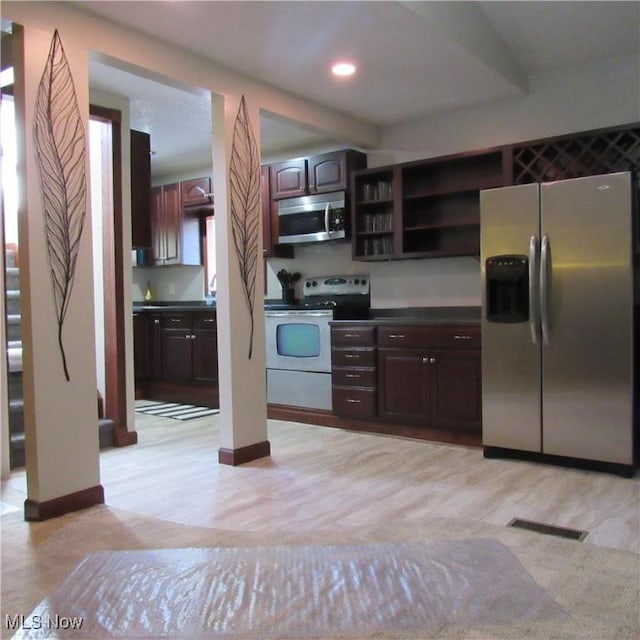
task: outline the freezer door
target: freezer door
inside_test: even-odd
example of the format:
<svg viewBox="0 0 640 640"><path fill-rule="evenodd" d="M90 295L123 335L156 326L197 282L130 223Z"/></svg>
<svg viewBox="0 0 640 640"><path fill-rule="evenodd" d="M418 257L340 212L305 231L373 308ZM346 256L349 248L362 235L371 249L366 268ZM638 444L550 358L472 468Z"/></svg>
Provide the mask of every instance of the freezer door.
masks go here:
<svg viewBox="0 0 640 640"><path fill-rule="evenodd" d="M532 184L488 190L480 192L481 219L482 340L482 427L483 445L537 452L541 451L540 345L533 342L529 319L518 322L492 322L487 320L488 302L487 298L486 261L493 256L510 254L529 256L531 238L539 239L539 185Z"/></svg>
<svg viewBox="0 0 640 640"><path fill-rule="evenodd" d="M548 342L542 346L543 386L543 449L544 453L632 465L633 308L631 182L630 173L618 173L545 184L541 185L541 208L542 234L548 236L549 250L548 281L541 284L548 297Z"/></svg>

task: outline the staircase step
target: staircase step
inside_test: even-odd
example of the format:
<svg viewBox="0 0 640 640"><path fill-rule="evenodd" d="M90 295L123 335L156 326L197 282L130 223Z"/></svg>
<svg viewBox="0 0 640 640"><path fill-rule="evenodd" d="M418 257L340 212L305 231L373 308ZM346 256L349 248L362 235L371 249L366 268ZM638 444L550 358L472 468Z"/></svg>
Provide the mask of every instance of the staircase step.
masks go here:
<svg viewBox="0 0 640 640"><path fill-rule="evenodd" d="M24 415L23 404L21 400L10 400L9 415L9 431L11 435L14 435L24 433ZM14 405L14 403L19 403L19 405Z"/></svg>
<svg viewBox="0 0 640 640"><path fill-rule="evenodd" d="M10 315L21 315L20 291L14 290L6 290L6 308L5 312Z"/></svg>
<svg viewBox="0 0 640 640"><path fill-rule="evenodd" d="M5 286L6 290L20 290L19 276L20 272L19 267L7 267L5 271Z"/></svg>
<svg viewBox="0 0 640 640"><path fill-rule="evenodd" d="M10 372L22 372L22 349L21 342L12 340L10 344L17 344L21 346L7 346L7 356L9 368Z"/></svg>
<svg viewBox="0 0 640 640"><path fill-rule="evenodd" d="M115 422L110 419L99 419L99 447L102 449L113 447L115 443L114 434Z"/></svg>
<svg viewBox="0 0 640 640"><path fill-rule="evenodd" d="M14 468L24 467L25 463L25 440L24 433L18 433L10 435L10 469L16 469Z"/></svg>
<svg viewBox="0 0 640 640"><path fill-rule="evenodd" d="M21 334L21 314L7 314L6 318L7 320L7 340L20 340Z"/></svg>
<svg viewBox="0 0 640 640"><path fill-rule="evenodd" d="M11 249L5 249L5 266L9 268L16 266L16 254L15 250Z"/></svg>
<svg viewBox="0 0 640 640"><path fill-rule="evenodd" d="M10 400L18 399L22 399L23 395L22 374L22 370L10 370L8 378L8 395Z"/></svg>

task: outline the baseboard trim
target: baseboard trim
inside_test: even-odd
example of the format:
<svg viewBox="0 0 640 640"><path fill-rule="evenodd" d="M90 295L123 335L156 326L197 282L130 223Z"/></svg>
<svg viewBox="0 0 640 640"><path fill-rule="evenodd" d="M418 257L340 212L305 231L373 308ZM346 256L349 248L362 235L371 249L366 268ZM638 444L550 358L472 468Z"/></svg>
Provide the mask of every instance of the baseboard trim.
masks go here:
<svg viewBox="0 0 640 640"><path fill-rule="evenodd" d="M236 449L219 448L218 453L218 463L231 466L237 466L270 455L270 441L264 441Z"/></svg>
<svg viewBox="0 0 640 640"><path fill-rule="evenodd" d="M269 404L267 408L268 418L343 429L378 434L404 437L442 443L482 448L482 436L480 430L474 431L467 431L459 429L441 429L429 428L380 420L368 420L345 418L339 417L329 411L316 409L304 409L287 405Z"/></svg>
<svg viewBox="0 0 640 640"><path fill-rule="evenodd" d="M42 521L61 516L67 513L80 510L100 504L104 504L104 489L101 484L96 486L46 501L40 502L30 499L26 499L24 505L24 515L26 521Z"/></svg>

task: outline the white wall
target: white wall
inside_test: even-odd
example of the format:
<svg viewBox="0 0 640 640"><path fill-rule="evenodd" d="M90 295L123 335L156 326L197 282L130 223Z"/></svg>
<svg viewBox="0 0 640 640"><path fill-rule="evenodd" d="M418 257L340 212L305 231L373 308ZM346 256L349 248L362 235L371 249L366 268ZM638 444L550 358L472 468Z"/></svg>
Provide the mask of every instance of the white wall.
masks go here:
<svg viewBox="0 0 640 640"><path fill-rule="evenodd" d="M132 269L132 300L139 302L144 300L147 284L150 284L154 301L196 301L203 300L205 296L204 267L200 266L163 266L159 267L136 267Z"/></svg>

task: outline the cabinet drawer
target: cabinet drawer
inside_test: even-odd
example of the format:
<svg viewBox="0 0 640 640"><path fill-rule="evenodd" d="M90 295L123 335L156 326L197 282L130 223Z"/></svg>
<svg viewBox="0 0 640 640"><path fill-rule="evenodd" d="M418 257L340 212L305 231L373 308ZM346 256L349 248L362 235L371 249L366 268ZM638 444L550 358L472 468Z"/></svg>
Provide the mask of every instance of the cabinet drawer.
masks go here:
<svg viewBox="0 0 640 640"><path fill-rule="evenodd" d="M363 348L361 349L332 349L332 366L339 367L375 367L376 363L376 348Z"/></svg>
<svg viewBox="0 0 640 640"><path fill-rule="evenodd" d="M480 349L480 328L476 326L420 326L396 325L394 326L378 326L378 346L389 348L433 348Z"/></svg>
<svg viewBox="0 0 640 640"><path fill-rule="evenodd" d="M193 314L193 329L203 329L216 330L216 315L213 313L208 313L198 312Z"/></svg>
<svg viewBox="0 0 640 640"><path fill-rule="evenodd" d="M333 410L336 415L349 417L362 418L368 418L375 417L376 413L377 394L375 389L370 389L343 387L333 386L332 390L333 402Z"/></svg>
<svg viewBox="0 0 640 640"><path fill-rule="evenodd" d="M161 320L163 328L174 329L190 329L192 321L191 314L189 313L184 313L179 312L175 313L162 313Z"/></svg>
<svg viewBox="0 0 640 640"><path fill-rule="evenodd" d="M331 338L332 346L375 346L375 326L360 326L355 325L351 326L334 326L331 330Z"/></svg>
<svg viewBox="0 0 640 640"><path fill-rule="evenodd" d="M337 386L376 387L377 383L377 370L374 368L335 368L332 372L332 383Z"/></svg>

